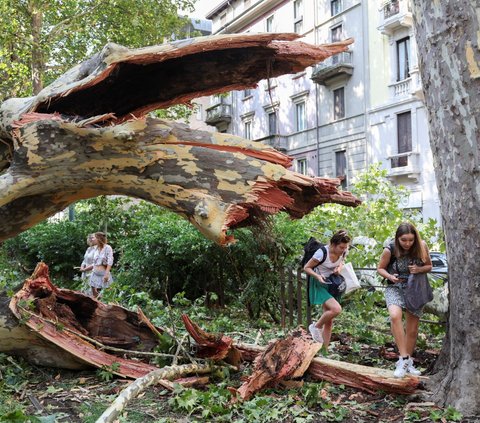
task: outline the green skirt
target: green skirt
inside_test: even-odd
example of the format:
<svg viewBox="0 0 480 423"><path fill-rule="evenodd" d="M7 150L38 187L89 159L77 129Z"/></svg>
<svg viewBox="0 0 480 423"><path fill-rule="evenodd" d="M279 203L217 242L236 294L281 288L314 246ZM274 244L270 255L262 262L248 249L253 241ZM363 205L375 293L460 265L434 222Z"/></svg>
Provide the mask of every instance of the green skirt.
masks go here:
<svg viewBox="0 0 480 423"><path fill-rule="evenodd" d="M328 287L324 284L320 283L317 279L308 276L309 282L309 301L311 305L320 305L324 303L329 299L334 298L328 291Z"/></svg>

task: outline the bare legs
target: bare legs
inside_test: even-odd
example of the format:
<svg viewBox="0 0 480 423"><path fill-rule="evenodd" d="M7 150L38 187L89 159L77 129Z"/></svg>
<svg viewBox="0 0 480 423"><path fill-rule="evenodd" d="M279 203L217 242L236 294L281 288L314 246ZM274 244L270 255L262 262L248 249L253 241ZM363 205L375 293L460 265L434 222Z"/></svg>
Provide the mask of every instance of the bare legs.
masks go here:
<svg viewBox="0 0 480 423"><path fill-rule="evenodd" d="M91 287L93 296L93 298L98 298L101 289L95 287Z"/></svg>
<svg viewBox="0 0 480 423"><path fill-rule="evenodd" d="M390 305L388 309L391 322L391 330L398 348L400 356L404 357L412 355L414 350L417 338L419 325L419 318L406 310L406 322L405 329L402 320L403 311L400 306Z"/></svg>
<svg viewBox="0 0 480 423"><path fill-rule="evenodd" d="M333 319L341 313L342 309L341 305L333 298L329 298L323 305L323 313L322 315L315 325L315 326L321 330L323 329L323 341L324 339L323 347L327 350L331 337L332 330L333 324Z"/></svg>

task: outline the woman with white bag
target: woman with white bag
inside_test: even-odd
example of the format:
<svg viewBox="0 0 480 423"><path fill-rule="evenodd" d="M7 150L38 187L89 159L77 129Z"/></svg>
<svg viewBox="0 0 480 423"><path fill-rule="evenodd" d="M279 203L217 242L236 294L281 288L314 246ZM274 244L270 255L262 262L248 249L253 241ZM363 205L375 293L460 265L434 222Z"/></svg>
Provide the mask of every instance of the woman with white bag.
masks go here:
<svg viewBox="0 0 480 423"><path fill-rule="evenodd" d="M313 256L304 267L306 274L312 278L309 291L310 304L322 305L323 312L319 320L308 327L314 341L322 343L324 348L327 349L330 341L334 318L339 315L342 309L339 303L339 297L335 298L328 290L329 283L328 278L332 275L339 275L343 269L344 260L348 250L351 239L346 230L340 230L334 234L330 240L329 244L318 249Z"/></svg>

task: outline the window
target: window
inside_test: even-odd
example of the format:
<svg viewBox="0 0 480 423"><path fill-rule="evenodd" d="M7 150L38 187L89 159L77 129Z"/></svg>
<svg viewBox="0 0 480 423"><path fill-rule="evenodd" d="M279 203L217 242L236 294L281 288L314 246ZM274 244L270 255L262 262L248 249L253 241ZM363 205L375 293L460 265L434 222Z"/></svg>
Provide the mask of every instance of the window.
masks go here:
<svg viewBox="0 0 480 423"><path fill-rule="evenodd" d="M275 135L278 133L277 128L277 117L275 112L271 112L269 113L268 114L268 130L269 130L268 134L271 135Z"/></svg>
<svg viewBox="0 0 480 423"><path fill-rule="evenodd" d="M197 104L195 104L196 115L196 119L200 121L204 120L203 119L203 109L202 104L195 103Z"/></svg>
<svg viewBox="0 0 480 423"><path fill-rule="evenodd" d="M221 15L220 18L220 24L223 25L226 23L226 13L225 13Z"/></svg>
<svg viewBox="0 0 480 423"><path fill-rule="evenodd" d="M245 121L244 124L244 138L249 140L253 138L251 138L251 133L252 121Z"/></svg>
<svg viewBox="0 0 480 423"><path fill-rule="evenodd" d="M334 114L334 120L336 120L341 119L345 117L345 109L344 90L344 86L333 91L333 99L334 111L333 116Z"/></svg>
<svg viewBox="0 0 480 423"><path fill-rule="evenodd" d="M297 159L296 167L296 171L301 174L306 175L307 175L307 160L305 159Z"/></svg>
<svg viewBox="0 0 480 423"><path fill-rule="evenodd" d="M343 25L339 25L331 29L331 41L334 42L342 41L344 37L343 34ZM341 55L340 54L336 54L331 57L331 61L332 65L333 65L337 64Z"/></svg>
<svg viewBox="0 0 480 423"><path fill-rule="evenodd" d="M274 32L274 15L268 17L266 21L266 32Z"/></svg>
<svg viewBox="0 0 480 423"><path fill-rule="evenodd" d="M300 102L295 104L295 118L296 128L295 126L296 131L302 131L306 129L306 121L305 106L305 102Z"/></svg>
<svg viewBox="0 0 480 423"><path fill-rule="evenodd" d="M294 32L297 33L301 33L303 30L303 7L302 0L295 0L294 3Z"/></svg>
<svg viewBox="0 0 480 423"><path fill-rule="evenodd" d="M342 10L342 0L331 0L331 15L334 16L341 12Z"/></svg>
<svg viewBox="0 0 480 423"><path fill-rule="evenodd" d="M252 94L252 90L250 89L245 89L243 92L243 98L246 98L251 96Z"/></svg>
<svg viewBox="0 0 480 423"><path fill-rule="evenodd" d="M411 111L403 113L397 115L397 134L398 154L406 153L412 151L412 140L411 117ZM402 167L408 165L408 156L403 156L401 157L397 157L392 159L391 167Z"/></svg>
<svg viewBox="0 0 480 423"><path fill-rule="evenodd" d="M343 25L339 25L337 26L332 28L331 31L331 41L334 42L342 41L343 37Z"/></svg>
<svg viewBox="0 0 480 423"><path fill-rule="evenodd" d="M341 185L343 189L347 189L347 168L346 151L339 151L335 152L335 165L336 177L341 179Z"/></svg>
<svg viewBox="0 0 480 423"><path fill-rule="evenodd" d="M397 48L397 81L404 80L410 76L409 68L410 64L410 39L411 38L407 37L396 42Z"/></svg>

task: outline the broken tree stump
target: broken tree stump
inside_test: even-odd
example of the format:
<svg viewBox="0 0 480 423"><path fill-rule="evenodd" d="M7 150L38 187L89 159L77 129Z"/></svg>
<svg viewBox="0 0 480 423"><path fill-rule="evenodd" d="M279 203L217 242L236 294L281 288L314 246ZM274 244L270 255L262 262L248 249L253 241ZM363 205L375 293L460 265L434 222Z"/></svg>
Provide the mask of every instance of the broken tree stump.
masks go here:
<svg viewBox="0 0 480 423"><path fill-rule="evenodd" d="M321 344L314 342L303 329L298 329L286 338L272 341L268 345L254 360L255 365L253 373L249 377L247 381L236 391L242 400L248 400L256 392L267 387L271 387L286 381L301 377L304 373L315 355L321 347Z"/></svg>
<svg viewBox="0 0 480 423"><path fill-rule="evenodd" d="M183 314L182 317L185 327L188 332L196 342L196 356L200 358L207 358L216 361L222 360L237 367L241 360L240 352L233 346L233 339L222 334L210 334L203 330L188 317L187 315Z"/></svg>

